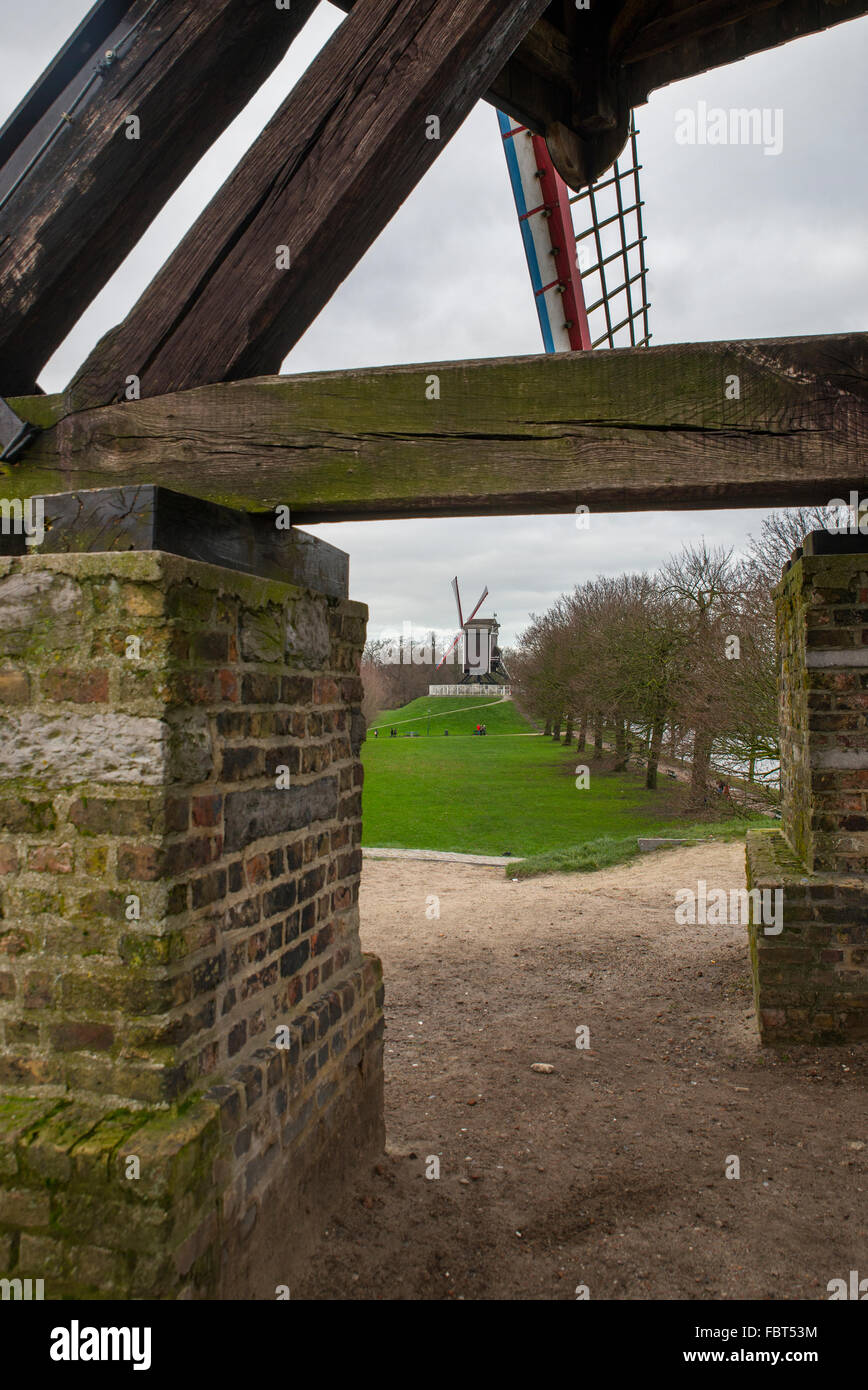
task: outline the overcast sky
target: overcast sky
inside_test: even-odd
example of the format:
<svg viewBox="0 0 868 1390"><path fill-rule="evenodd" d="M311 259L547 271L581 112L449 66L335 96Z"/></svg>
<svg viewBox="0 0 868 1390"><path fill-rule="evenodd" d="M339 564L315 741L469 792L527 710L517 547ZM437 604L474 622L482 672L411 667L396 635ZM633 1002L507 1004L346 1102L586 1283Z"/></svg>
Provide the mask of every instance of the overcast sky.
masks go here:
<svg viewBox="0 0 868 1390"><path fill-rule="evenodd" d="M658 343L863 331L868 319L867 191L860 140L868 115L868 19L861 19L662 90L638 111L653 341ZM540 352L541 341L494 109L481 102L394 219L287 359L283 371L299 372ZM488 584L491 596L482 612L498 611L504 643L573 584L597 574L656 567L687 538L741 547L763 513L715 511L592 516L590 530L577 531L573 516L354 523L309 528L351 554L351 595L369 604L372 636L402 626L448 628L455 617L449 581L458 572L466 608ZM39 381L46 391L60 390L103 332L123 317L343 16L322 3L283 64L186 181L47 366ZM89 8L90 0L0 0L0 124ZM783 111L783 149L772 158L755 146L688 146L675 141L676 112L702 101L710 107L757 107Z"/></svg>

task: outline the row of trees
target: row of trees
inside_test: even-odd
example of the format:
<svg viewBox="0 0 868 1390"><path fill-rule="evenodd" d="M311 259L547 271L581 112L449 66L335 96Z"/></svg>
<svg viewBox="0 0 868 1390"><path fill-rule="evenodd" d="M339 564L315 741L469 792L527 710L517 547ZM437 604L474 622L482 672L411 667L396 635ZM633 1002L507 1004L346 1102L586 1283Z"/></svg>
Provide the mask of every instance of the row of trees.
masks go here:
<svg viewBox="0 0 868 1390"><path fill-rule="evenodd" d="M459 653L457 649L450 652L451 634L427 633L413 636L406 630L402 637L369 638L363 652L361 670L364 691L363 712L369 726L379 712L398 708L427 694L430 684L454 684L460 679L462 667L458 664ZM445 654L447 658L443 665L437 665Z"/></svg>
<svg viewBox="0 0 868 1390"><path fill-rule="evenodd" d="M663 746L688 753L691 763L691 804L696 810L709 802L713 758L722 753L743 762L753 783L758 761L778 762L777 662L771 589L780 578L782 567L806 532L827 523L826 509L805 509L769 515L745 558L735 558L730 550L690 544L654 574L628 574L585 581L531 623L507 658L514 694L523 708L555 737L570 743L575 733L581 749L591 733L597 754L603 751L604 737L615 744L616 767L623 768L638 739L647 768L647 787L656 787Z"/></svg>

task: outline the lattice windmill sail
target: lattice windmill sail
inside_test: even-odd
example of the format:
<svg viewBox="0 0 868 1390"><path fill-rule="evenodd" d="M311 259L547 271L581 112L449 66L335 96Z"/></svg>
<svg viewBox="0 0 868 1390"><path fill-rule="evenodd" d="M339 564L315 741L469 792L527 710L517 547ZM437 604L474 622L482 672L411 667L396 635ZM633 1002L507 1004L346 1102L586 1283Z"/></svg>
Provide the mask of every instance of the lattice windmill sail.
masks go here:
<svg viewBox="0 0 868 1390"><path fill-rule="evenodd" d="M584 190L570 197L574 226L577 220L582 228L576 236L577 258L592 334L591 347L646 346L650 343L649 312L650 304L647 297L647 271L639 174L641 169L635 121L631 120L629 144L608 174ZM590 303L589 288L596 292ZM591 242L593 247L589 256L586 251ZM603 331L595 337L595 327Z"/></svg>
<svg viewBox="0 0 868 1390"><path fill-rule="evenodd" d="M602 346L648 346L650 339L647 273L639 175L640 169L635 121L631 118L628 145L609 171L578 193L573 195L553 165L545 140L499 110L498 118L545 350L549 352L585 350Z"/></svg>

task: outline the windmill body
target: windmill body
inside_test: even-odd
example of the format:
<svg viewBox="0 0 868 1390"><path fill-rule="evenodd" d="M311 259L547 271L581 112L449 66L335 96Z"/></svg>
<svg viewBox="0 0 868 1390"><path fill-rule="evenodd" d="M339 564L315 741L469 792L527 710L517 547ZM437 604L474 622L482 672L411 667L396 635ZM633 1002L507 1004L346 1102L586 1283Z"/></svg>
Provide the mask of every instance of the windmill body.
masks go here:
<svg viewBox="0 0 868 1390"><path fill-rule="evenodd" d="M462 684L488 684L505 683L498 640L499 626L496 618L475 618L468 621L463 630L463 667Z"/></svg>

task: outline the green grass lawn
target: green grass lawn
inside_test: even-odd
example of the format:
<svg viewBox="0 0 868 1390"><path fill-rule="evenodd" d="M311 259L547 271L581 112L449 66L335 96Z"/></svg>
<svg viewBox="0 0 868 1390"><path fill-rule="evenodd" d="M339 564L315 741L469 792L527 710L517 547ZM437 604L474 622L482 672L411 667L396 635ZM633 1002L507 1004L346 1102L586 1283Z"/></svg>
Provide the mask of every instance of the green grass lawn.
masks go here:
<svg viewBox="0 0 868 1390"><path fill-rule="evenodd" d="M492 696L448 698L424 697L398 710L384 712L372 726L362 752L365 769L363 812L365 846L433 849L469 853L527 856L572 850L595 841L633 841L640 835L741 836L746 826L769 826L777 823L767 817L731 818L714 825L685 818L686 787L664 777L657 792L647 791L640 774L612 774L605 763L593 764L590 746L583 756L537 734L509 701L491 704ZM590 788L579 791L575 785L575 766L582 761L591 767ZM581 867L580 861L601 857L587 851L566 867ZM473 734L477 722L485 722L489 733L483 739ZM605 862L615 862L627 852L623 846L614 860L604 852ZM388 730L396 726L401 737L390 739Z"/></svg>

